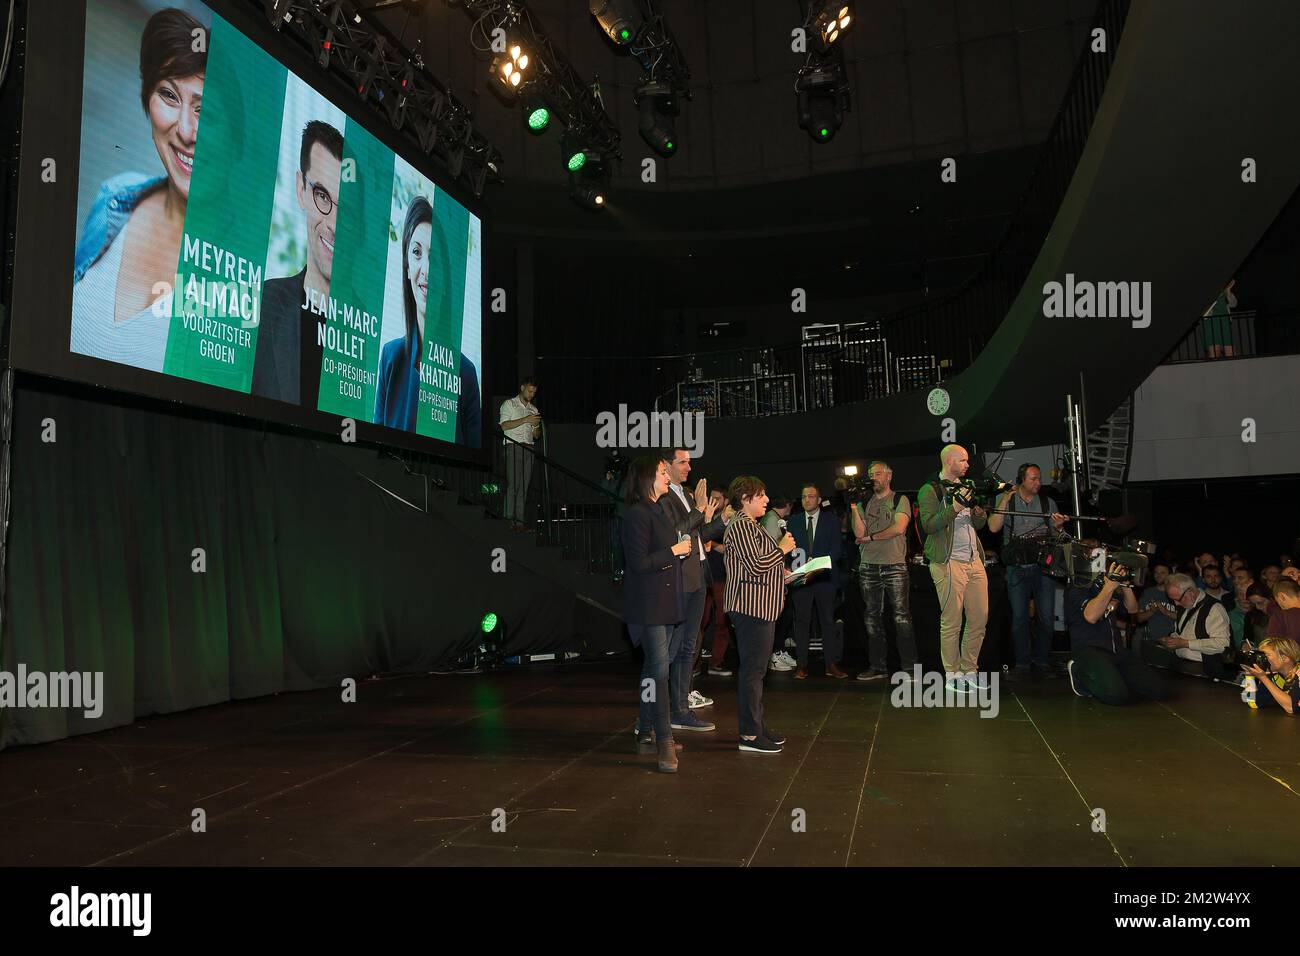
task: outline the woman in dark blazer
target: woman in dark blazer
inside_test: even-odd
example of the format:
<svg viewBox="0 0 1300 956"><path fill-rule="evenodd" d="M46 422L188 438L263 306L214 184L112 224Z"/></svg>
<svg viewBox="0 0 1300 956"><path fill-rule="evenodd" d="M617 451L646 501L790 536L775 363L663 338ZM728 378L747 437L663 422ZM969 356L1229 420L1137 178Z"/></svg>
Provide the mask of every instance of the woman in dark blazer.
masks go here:
<svg viewBox="0 0 1300 956"><path fill-rule="evenodd" d="M663 772L677 772L677 757L670 724L669 667L670 663L669 642L675 625L685 618L681 565L681 558L691 550L691 540L679 541L672 521L655 502L670 489L666 463L657 456L642 456L633 461L628 478L627 511L622 520L621 533L625 561L624 592L624 614L633 644L641 646L645 656L637 698L641 701L637 746L639 754L658 753L658 769Z"/></svg>
<svg viewBox="0 0 1300 956"><path fill-rule="evenodd" d="M772 649L776 621L784 605L784 557L794 549L795 541L788 531L776 544L758 522L766 510L768 496L763 482L754 476L742 476L733 480L728 490L728 500L737 513L728 524L723 538L726 577L723 605L735 629L739 663L737 708L740 728L739 751L778 754L785 739L778 732L766 726L763 719L763 680Z"/></svg>
<svg viewBox="0 0 1300 956"><path fill-rule="evenodd" d="M409 205L402 236L402 279L405 335L384 344L381 353L376 394L375 423L392 428L414 432L419 401L420 367L430 321L434 332L445 334L450 322L448 291L451 287L450 264L447 243L441 225L434 219L431 204L423 196L416 196ZM458 364L459 389L454 443L474 448L480 445L481 414L480 391L474 363L461 351ZM435 309L425 317L429 303Z"/></svg>

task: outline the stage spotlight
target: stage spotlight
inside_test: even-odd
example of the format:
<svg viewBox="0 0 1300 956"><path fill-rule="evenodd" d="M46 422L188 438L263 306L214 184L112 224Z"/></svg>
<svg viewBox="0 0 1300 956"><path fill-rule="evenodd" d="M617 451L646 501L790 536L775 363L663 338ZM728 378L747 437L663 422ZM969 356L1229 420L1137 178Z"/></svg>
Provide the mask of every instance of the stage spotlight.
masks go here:
<svg viewBox="0 0 1300 956"><path fill-rule="evenodd" d="M549 126L551 116L550 111L542 99L534 94L525 98L523 102L523 114L526 127L530 133L537 135L544 133Z"/></svg>
<svg viewBox="0 0 1300 956"><path fill-rule="evenodd" d="M818 66L800 74L796 86L799 124L815 142L830 142L842 124L844 112L848 110L848 89L839 79L837 72L829 66Z"/></svg>
<svg viewBox="0 0 1300 956"><path fill-rule="evenodd" d="M820 48L824 51L837 41L853 20L849 5L840 0L824 0L819 5L815 5L811 10L808 25Z"/></svg>
<svg viewBox="0 0 1300 956"><path fill-rule="evenodd" d="M488 612L481 621L479 642L475 651L471 653L471 667L481 670L498 668L503 662L503 653L507 638L505 622L492 612Z"/></svg>
<svg viewBox="0 0 1300 956"><path fill-rule="evenodd" d="M569 189L571 198L581 206L594 211L602 210L606 206L611 175L610 166L600 154L589 151L586 155L586 160L580 170L569 172Z"/></svg>
<svg viewBox="0 0 1300 956"><path fill-rule="evenodd" d="M634 0L589 0L589 10L605 33L616 45L624 46L632 43L641 24L641 15Z"/></svg>
<svg viewBox="0 0 1300 956"><path fill-rule="evenodd" d="M639 131L643 139L656 153L666 158L675 154L678 142L675 132L675 118L679 111L676 95L672 85L650 81L636 90L636 102L639 112Z"/></svg>
<svg viewBox="0 0 1300 956"><path fill-rule="evenodd" d="M583 137L574 131L566 131L561 140L561 153L567 171L571 173L582 169L588 160L593 154L587 150Z"/></svg>
<svg viewBox="0 0 1300 956"><path fill-rule="evenodd" d="M507 53L494 57L491 62L491 74L498 91L513 99L530 77L531 59L518 43L510 45Z"/></svg>

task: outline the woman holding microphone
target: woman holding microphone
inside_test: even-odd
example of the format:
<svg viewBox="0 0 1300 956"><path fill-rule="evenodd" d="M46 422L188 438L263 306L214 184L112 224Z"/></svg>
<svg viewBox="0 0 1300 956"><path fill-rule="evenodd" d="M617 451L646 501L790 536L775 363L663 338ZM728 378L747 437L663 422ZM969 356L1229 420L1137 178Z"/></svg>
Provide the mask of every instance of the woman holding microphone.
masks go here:
<svg viewBox="0 0 1300 956"><path fill-rule="evenodd" d="M636 458L629 469L627 505L621 528L625 564L623 587L626 619L632 643L643 648L644 661L638 693L640 714L637 737L638 754L658 753L658 771L672 774L678 769L677 748L672 737L668 679L671 656L669 644L674 627L685 618L681 561L693 548L689 536L679 541L672 521L655 502L669 491L670 478L665 461L655 455Z"/></svg>
<svg viewBox="0 0 1300 956"><path fill-rule="evenodd" d="M763 680L772 650L776 621L783 607L785 595L784 559L795 547L794 537L786 531L776 544L757 522L766 510L768 496L761 480L752 476L740 476L732 481L728 490L728 501L736 513L724 532L724 563L726 571L724 607L735 629L739 664L738 687L739 751L770 754L780 753L784 737L763 723Z"/></svg>

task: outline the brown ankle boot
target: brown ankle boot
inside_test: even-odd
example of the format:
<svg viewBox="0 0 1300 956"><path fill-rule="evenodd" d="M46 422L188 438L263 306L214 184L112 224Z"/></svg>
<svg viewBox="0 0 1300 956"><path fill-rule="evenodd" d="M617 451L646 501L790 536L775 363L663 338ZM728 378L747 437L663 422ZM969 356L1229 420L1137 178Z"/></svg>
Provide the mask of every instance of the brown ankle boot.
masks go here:
<svg viewBox="0 0 1300 956"><path fill-rule="evenodd" d="M658 742L658 771L666 773L675 773L678 769L678 762L677 751L673 739L670 737Z"/></svg>

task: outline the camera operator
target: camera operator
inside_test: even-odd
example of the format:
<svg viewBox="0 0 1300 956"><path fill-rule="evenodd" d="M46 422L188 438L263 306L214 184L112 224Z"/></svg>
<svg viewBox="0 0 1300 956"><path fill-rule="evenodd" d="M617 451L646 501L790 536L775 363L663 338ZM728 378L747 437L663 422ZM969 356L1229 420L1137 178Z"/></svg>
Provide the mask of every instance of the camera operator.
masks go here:
<svg viewBox="0 0 1300 956"><path fill-rule="evenodd" d="M1117 620L1126 615L1136 614L1139 609L1136 597L1127 582L1129 570L1117 563L1112 563L1105 576L1085 588L1071 587L1066 594L1066 609L1071 641L1071 657L1067 669L1073 691L1080 697L1091 697L1110 705L1129 704L1140 698L1163 700L1168 694L1158 674L1142 661L1123 653L1116 631Z"/></svg>
<svg viewBox="0 0 1300 956"><path fill-rule="evenodd" d="M1012 611L1012 630L1017 674L1031 673L1035 676L1050 675L1049 660L1054 628L1055 580L1038 565L1038 553L1031 543L1048 539L1050 531L1060 529L1066 522L1065 515L1048 508L1051 497L1042 491L1041 468L1031 462L1020 467L1015 485L997 500L995 510L1017 512L1009 516L998 513L989 516L988 531L1003 534L1003 553L1007 570L1007 589ZM1037 640L1032 650L1028 607L1032 598L1035 606ZM1017 547L1013 542L1030 542L1030 548Z"/></svg>
<svg viewBox="0 0 1300 956"><path fill-rule="evenodd" d="M1223 605L1206 594L1197 587L1190 576L1181 573L1172 575L1166 580L1166 595L1178 610L1174 633L1155 644L1143 645L1149 661L1190 673L1202 672L1214 677L1220 676L1212 666L1231 643L1231 624Z"/></svg>
<svg viewBox="0 0 1300 956"><path fill-rule="evenodd" d="M969 455L961 446L952 444L944 447L940 453L941 469L939 475L922 486L918 495L921 525L926 535L924 547L941 609L940 638L942 665L948 677L945 687L958 694L984 689L988 686L977 672L979 653L984 639L988 616L988 583L984 565L984 551L976 532L987 524L984 508L971 505L958 484L969 468ZM966 618L964 640L962 633L963 612Z"/></svg>
<svg viewBox="0 0 1300 956"><path fill-rule="evenodd" d="M1259 687L1267 691L1267 695L1256 692L1257 705L1274 703L1290 715L1294 716L1300 703L1300 676L1297 672L1297 663L1300 659L1300 644L1290 638L1278 637L1268 637L1260 644L1259 649L1267 658L1270 667L1267 671L1256 664L1241 664L1242 671L1257 678Z"/></svg>
<svg viewBox="0 0 1300 956"><path fill-rule="evenodd" d="M858 675L858 681L880 680L888 676L885 621L886 607L893 620L901 671L910 675L918 657L909 606L909 570L906 562L910 504L908 498L892 491L892 470L886 461L872 461L867 471L874 492L864 506L855 500L850 506L854 540L860 546L859 584L864 604L864 623L867 636L870 669Z"/></svg>

